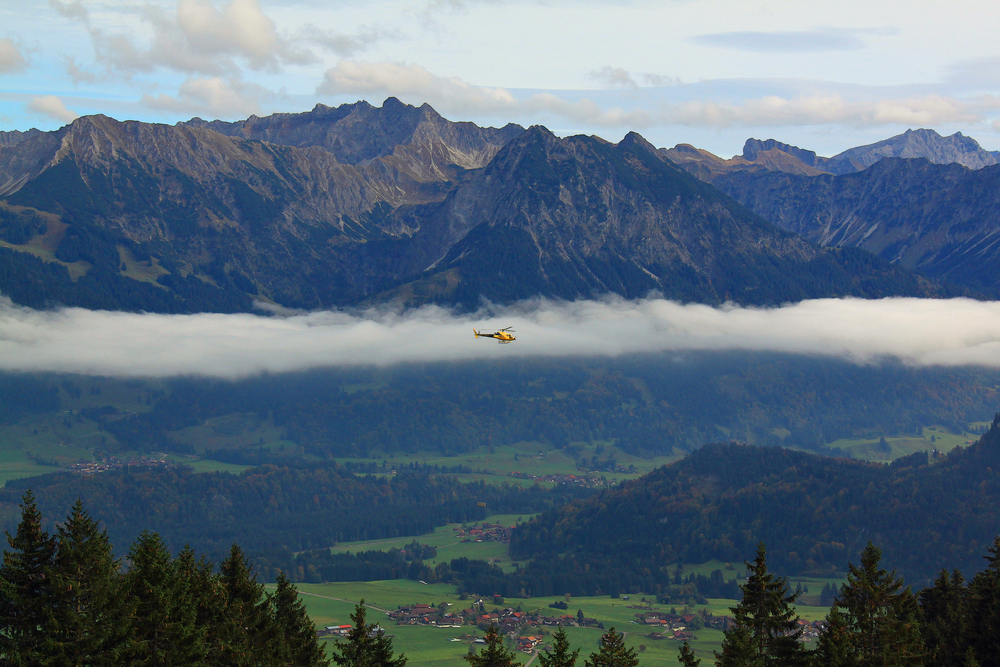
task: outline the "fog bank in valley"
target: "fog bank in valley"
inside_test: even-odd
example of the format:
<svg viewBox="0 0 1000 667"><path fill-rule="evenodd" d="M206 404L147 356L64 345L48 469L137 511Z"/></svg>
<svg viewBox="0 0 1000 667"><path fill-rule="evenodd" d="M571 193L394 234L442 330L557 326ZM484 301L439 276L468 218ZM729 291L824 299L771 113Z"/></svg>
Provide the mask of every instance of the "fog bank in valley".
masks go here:
<svg viewBox="0 0 1000 667"><path fill-rule="evenodd" d="M899 298L875 300L849 299L812 300L774 308L686 305L655 298L631 301L615 298L570 302L534 300L475 314L458 314L433 305L403 312L381 308L351 312L314 312L281 316L214 314L171 315L94 311L77 308L43 311L21 307L0 296L0 371L49 371L125 377L203 376L235 379L265 372L275 373L325 367L543 356L612 356L633 353L703 350L745 350L832 356L864 364L891 357L913 365L978 365L1000 368L1000 303L961 299L939 300ZM513 325L518 340L508 346L473 336L473 328L488 330Z"/></svg>

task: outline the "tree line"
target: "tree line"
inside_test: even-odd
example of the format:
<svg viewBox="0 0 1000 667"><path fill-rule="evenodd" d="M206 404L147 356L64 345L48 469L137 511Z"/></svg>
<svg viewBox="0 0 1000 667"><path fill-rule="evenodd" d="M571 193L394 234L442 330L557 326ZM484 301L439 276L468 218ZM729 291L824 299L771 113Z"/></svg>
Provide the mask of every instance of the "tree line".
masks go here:
<svg viewBox="0 0 1000 667"><path fill-rule="evenodd" d="M984 556L988 566L967 582L959 570L942 570L932 585L914 594L901 577L881 566L881 550L870 542L861 552L858 564L850 563L847 580L836 595L815 648L808 650L800 640L802 631L792 605L797 596L789 591L787 581L768 570L765 546L759 543L754 561L747 564L750 575L741 587L742 598L733 609L733 624L727 631L720 651L715 653L717 667L748 667L752 665L771 665L775 667L923 667L995 667L1000 664L1000 541L997 537ZM687 667L695 667L699 662L688 647L682 649L681 662Z"/></svg>
<svg viewBox="0 0 1000 667"><path fill-rule="evenodd" d="M740 587L740 599L731 609L732 617L719 650L713 652L715 667L997 667L1000 663L1000 537L996 538L984 557L988 566L967 582L959 570L942 570L933 585L914 593L895 572L881 566L882 551L870 541L861 552L858 565L849 562L847 580L838 590L815 646L810 648L802 640L803 630L794 606L798 594L790 591L786 578L775 575L768 567L765 544L759 542L753 562L747 562L748 578ZM637 667L640 662L635 651L624 646L623 636L612 628L601 637L600 648L584 662L585 667ZM475 667L512 667L514 655L503 647L495 626L488 631L485 651L466 659ZM553 646L538 655L541 667L576 667L580 650L572 650L561 627L553 636ZM698 667L702 661L685 640L677 657L683 667Z"/></svg>
<svg viewBox="0 0 1000 667"><path fill-rule="evenodd" d="M318 667L328 664L312 624L289 579L279 573L276 592L268 594L257 580L254 569L236 543L216 571L212 563L187 546L174 558L159 535L144 531L128 550L127 565L115 555L107 534L78 501L53 535L43 529L42 518L30 489L23 495L21 519L14 534L9 533L0 574L0 656L5 664L30 666L203 665L242 667Z"/></svg>

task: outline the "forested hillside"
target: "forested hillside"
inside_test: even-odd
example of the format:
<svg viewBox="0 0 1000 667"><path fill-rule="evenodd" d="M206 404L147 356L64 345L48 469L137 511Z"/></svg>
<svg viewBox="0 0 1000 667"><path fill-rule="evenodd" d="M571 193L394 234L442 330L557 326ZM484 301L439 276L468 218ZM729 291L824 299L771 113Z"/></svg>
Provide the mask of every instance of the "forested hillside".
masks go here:
<svg viewBox="0 0 1000 667"><path fill-rule="evenodd" d="M142 411L107 404L98 385L70 377L33 380L38 396L32 401L22 389L22 409L48 415L71 408L105 435L108 450L197 452L239 463L279 462L304 452L312 457L387 456L393 452L424 451L457 454L485 446L529 441L560 448L577 443L612 441L625 451L642 456L687 451L724 436L758 444L782 444L830 454L829 444L838 439L920 434L922 428L938 424L962 434L971 422L987 421L995 410L1000 373L974 368L915 368L892 362L863 366L837 360L789 355L708 352L671 355L636 355L613 359L514 359L446 364L414 364L385 369L347 369L264 376L236 382L184 378L151 383L134 392L149 406ZM214 445L203 424L231 414ZM259 441L260 425L274 425L267 440ZM10 376L11 387L26 385L27 379ZM276 439L299 446L282 451ZM75 388L84 397L77 401L66 392Z"/></svg>
<svg viewBox="0 0 1000 667"><path fill-rule="evenodd" d="M419 472L402 471L385 477L357 476L337 465L304 468L260 467L239 475L224 473L196 474L182 467L116 470L94 475L60 473L10 482L0 491L0 509L10 529L16 519L18 502L26 487L34 490L40 511L47 517L64 515L78 498L91 507L99 507L113 547L121 553L144 530L156 531L173 553L188 545L214 559L222 558L236 541L258 565L265 580L273 580L279 566L288 571L292 552L329 547L339 542L422 534L446 523L481 520L490 513L534 513L590 492L565 486L554 490L457 482Z"/></svg>
<svg viewBox="0 0 1000 667"><path fill-rule="evenodd" d="M595 497L551 511L514 531L510 552L515 559L535 559L524 575L524 584L534 591L538 582L577 573L600 591L629 590L645 578L666 578L668 562L702 562L709 559L738 560L762 540L771 546L771 561L785 573L830 572L855 554L870 540L884 548L887 562L914 581L926 581L942 568L955 567L974 572L981 567L981 555L996 536L1000 519L1000 485L994 470L1000 468L1000 420L995 420L989 432L977 443L940 458L918 453L887 465L827 458L783 449L731 444L707 445L681 461Z"/></svg>

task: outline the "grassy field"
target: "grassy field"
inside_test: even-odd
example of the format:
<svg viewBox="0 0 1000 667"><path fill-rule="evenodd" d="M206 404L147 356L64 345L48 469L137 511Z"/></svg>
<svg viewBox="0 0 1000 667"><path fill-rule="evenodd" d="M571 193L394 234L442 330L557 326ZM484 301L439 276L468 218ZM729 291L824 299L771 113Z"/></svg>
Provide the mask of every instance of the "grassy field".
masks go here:
<svg viewBox="0 0 1000 667"><path fill-rule="evenodd" d="M364 541L347 544L340 544L330 550L335 553L353 553L372 550L386 551L392 548L402 548L416 539L420 544L436 547L437 557L423 560L432 566L440 562L449 562L453 559L464 557L472 559L486 560L494 563L506 571L513 570L513 563L509 556L507 546L494 541L474 542L458 536L456 530L463 524L452 523L437 528L432 532L423 535ZM530 520L534 515L499 514L490 516L481 522L511 526Z"/></svg>
<svg viewBox="0 0 1000 667"><path fill-rule="evenodd" d="M875 461L890 461L920 451L930 452L935 449L942 453L946 453L957 447L966 446L978 440L981 435L974 433L954 434L941 427L934 426L923 428L921 436L884 436L889 448L888 452L881 446L879 438L867 439L842 439L829 443L831 447L839 448L854 458ZM971 425L975 427L990 426L984 422Z"/></svg>
<svg viewBox="0 0 1000 667"><path fill-rule="evenodd" d="M368 622L383 621L387 634L392 636L396 652L406 654L409 667L468 664L463 660L469 649L468 638L482 636L482 632L471 626L459 628L440 628L425 626L398 626L384 618L385 611L414 603L449 604L453 610L470 606L471 600L461 600L453 587L441 584L430 584L401 580L375 582L353 582L298 585L300 595L317 627L348 624L357 602L363 598L368 606L367 616ZM569 604L568 614L582 609L586 616L626 634L626 645L637 650L642 665L676 665L679 643L673 640L655 640L648 637L648 629L635 623L637 610L629 606L641 603L642 595L632 595L629 600L598 597L507 598L502 606L527 611L541 610L544 615L563 613L548 607L552 602L565 601ZM567 633L573 648L581 648L581 659L596 651L600 637L606 629L569 627ZM699 658L710 660L722 641L722 631L699 628L692 646ZM698 612L704 609L716 615L728 614L735 600L711 599L708 604L695 607ZM829 609L813 606L800 605L797 610L803 619L812 620L824 618ZM685 566L685 571L694 572L703 569L716 569L718 563ZM814 585L818 591L826 580L805 580L811 591ZM670 611L670 605L652 604L653 609ZM529 655L517 653L522 664L528 661ZM543 629L532 629L531 634L539 634ZM487 603L485 608L492 610L495 605Z"/></svg>

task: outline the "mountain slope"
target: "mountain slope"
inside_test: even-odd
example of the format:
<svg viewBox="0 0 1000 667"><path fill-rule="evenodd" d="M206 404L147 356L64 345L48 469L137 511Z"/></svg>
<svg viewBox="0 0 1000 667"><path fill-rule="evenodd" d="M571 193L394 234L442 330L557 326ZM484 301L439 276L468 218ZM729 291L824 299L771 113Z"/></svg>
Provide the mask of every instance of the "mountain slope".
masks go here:
<svg viewBox="0 0 1000 667"><path fill-rule="evenodd" d="M938 165L925 160L884 159L864 171L840 176L807 177L773 172L735 172L718 176L713 183L761 216L824 247L860 247L887 260L928 275L990 295L1000 295L1000 168L996 165L973 171L956 164Z"/></svg>

